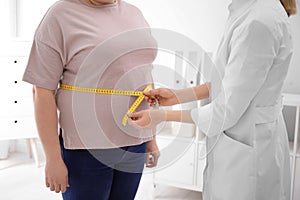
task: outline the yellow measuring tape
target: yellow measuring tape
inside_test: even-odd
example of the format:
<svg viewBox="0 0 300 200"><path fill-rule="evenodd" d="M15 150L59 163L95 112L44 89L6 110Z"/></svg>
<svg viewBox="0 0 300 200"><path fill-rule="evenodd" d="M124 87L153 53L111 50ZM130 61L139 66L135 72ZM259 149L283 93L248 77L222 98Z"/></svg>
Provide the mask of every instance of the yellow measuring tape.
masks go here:
<svg viewBox="0 0 300 200"><path fill-rule="evenodd" d="M126 126L128 119L127 113L133 113L141 103L144 100L145 96L143 93L144 92L150 91L152 89L152 85L151 84L146 87L143 91L123 90L110 89L100 88L90 88L84 87L74 86L63 84L62 85L61 83L60 88L66 90L70 90L79 92L83 92L99 94L114 95L136 96L138 97L131 106L127 112L124 116L122 122L123 126Z"/></svg>

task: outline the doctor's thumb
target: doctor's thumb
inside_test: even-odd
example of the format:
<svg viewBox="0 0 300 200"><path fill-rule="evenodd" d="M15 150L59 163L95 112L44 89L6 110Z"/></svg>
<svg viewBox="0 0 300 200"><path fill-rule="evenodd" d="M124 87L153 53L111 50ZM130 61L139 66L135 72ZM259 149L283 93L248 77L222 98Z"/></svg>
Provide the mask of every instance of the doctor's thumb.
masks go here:
<svg viewBox="0 0 300 200"><path fill-rule="evenodd" d="M132 113L127 113L127 116L132 119L136 119L141 117L142 116L141 112L136 112Z"/></svg>
<svg viewBox="0 0 300 200"><path fill-rule="evenodd" d="M159 93L159 89L152 89L152 90L145 92L144 91L144 95L145 95L151 98L155 98L156 95L159 95L160 91Z"/></svg>

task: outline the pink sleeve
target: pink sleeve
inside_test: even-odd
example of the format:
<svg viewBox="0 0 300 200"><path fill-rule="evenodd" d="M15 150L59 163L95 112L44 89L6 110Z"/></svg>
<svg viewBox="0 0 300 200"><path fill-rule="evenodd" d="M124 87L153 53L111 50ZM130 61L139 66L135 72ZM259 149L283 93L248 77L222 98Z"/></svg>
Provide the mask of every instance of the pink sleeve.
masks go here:
<svg viewBox="0 0 300 200"><path fill-rule="evenodd" d="M32 46L27 66L25 72L23 76L23 81L27 82L40 87L51 90L56 90L59 82L61 78L63 71L63 63L60 54L54 49L48 45L38 40L34 40Z"/></svg>

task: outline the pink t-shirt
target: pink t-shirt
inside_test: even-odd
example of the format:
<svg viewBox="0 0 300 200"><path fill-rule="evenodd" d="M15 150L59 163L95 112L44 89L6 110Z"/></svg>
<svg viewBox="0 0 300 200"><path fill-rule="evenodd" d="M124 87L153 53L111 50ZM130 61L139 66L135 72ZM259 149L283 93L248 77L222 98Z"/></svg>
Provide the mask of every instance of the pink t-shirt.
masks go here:
<svg viewBox="0 0 300 200"><path fill-rule="evenodd" d="M121 0L115 3L101 6L93 6L83 3L79 0L59 0L48 11L42 20L36 31L28 63L23 80L37 86L51 90L56 90L56 101L59 114L59 126L63 130L64 146L69 149L79 149L110 148L140 144L152 139L152 133L147 130L138 130L131 127L122 125L122 118L136 98L127 96L86 93L58 89L60 83L82 87L120 89L125 90L143 90L147 85L152 83L152 63L156 56L156 43L149 30L148 25L141 12L136 7ZM137 110L148 108L147 103L143 101Z"/></svg>

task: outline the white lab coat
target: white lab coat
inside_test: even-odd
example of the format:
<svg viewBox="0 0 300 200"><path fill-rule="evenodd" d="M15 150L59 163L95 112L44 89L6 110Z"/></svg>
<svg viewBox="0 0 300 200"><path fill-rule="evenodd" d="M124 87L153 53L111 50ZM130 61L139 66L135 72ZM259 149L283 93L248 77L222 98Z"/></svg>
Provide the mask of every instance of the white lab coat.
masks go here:
<svg viewBox="0 0 300 200"><path fill-rule="evenodd" d="M211 84L211 90L212 99L210 104L191 111L191 116L201 131L207 135L207 164L204 177L203 200L290 200L290 167L288 141L285 124L282 115L281 92L292 54L292 40L287 15L279 0L234 0L229 8L230 13L224 36L220 44L215 60L216 68L211 76L219 75L220 79L212 77Z"/></svg>

